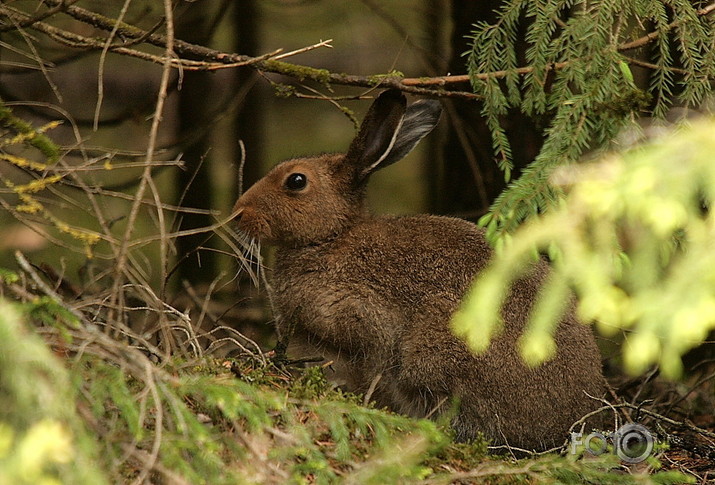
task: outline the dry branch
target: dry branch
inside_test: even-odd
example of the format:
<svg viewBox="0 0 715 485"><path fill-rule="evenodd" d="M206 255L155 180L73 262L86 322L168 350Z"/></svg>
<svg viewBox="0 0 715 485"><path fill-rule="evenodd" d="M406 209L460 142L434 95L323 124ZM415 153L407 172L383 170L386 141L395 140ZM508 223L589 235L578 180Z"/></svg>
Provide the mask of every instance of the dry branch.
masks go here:
<svg viewBox="0 0 715 485"><path fill-rule="evenodd" d="M451 91L425 88L418 85L418 79L404 84L400 75L362 76L338 73L333 73L327 70L287 63L278 59L294 55L319 47L324 47L328 43L322 41L315 45L284 54L275 52L256 57L233 53L228 53L175 39L173 43L173 50L180 58L172 58L172 67L197 70L212 70L229 67L250 66L259 71L287 76L303 81L310 80L324 84L335 84L369 88L382 87L393 87L412 94L437 97L453 97L473 99L480 97L472 92ZM39 20L31 22L32 16L6 5L0 5L0 14L4 15L18 23L44 33L57 42L68 47L109 51L161 64L166 61L161 57L126 47L135 44L142 38L146 43L157 47L166 48L167 38L162 35L148 32L74 5L67 5L62 11L75 19L105 31L112 32L123 41L108 46L106 40L99 40L73 33L50 25ZM47 0L47 4L55 9L64 3L59 0Z"/></svg>
<svg viewBox="0 0 715 485"><path fill-rule="evenodd" d="M258 71L282 75L303 81L310 80L326 85L335 84L368 88L383 87L395 88L408 93L433 97L450 97L476 100L479 96L471 92L446 90L446 86L467 84L470 80L468 74L418 78L404 77L400 75L363 76L331 72L327 70L283 62L277 60L320 47L328 46L327 41L288 53L273 52L257 57L225 52L179 40L173 39L173 50L179 57L172 60L172 67L196 70L211 70L241 66L250 66ZM46 34L58 42L70 47L89 49L104 49L161 64L166 61L160 57L128 47L143 43L166 49L168 37L154 32L158 25L148 32L144 30L74 5L63 0L44 0L51 9L42 14L31 16L5 5L0 6L0 13L14 20L15 25L2 26L5 31L20 27L31 27ZM62 12L81 22L113 34L122 41L110 44L111 39L102 41L67 32L47 24L41 21L51 16L50 12ZM656 39L660 32L651 32L641 37L619 45L616 49L621 52L632 50L646 45ZM507 77L512 71L496 71L476 74L473 78L477 80ZM715 10L715 2L698 10L698 16L707 16ZM549 70L557 70L568 66L568 61L547 66ZM513 72L524 76L532 71L532 67L521 67ZM670 31L680 24L673 22L667 26ZM632 62L645 67L652 67L646 63Z"/></svg>

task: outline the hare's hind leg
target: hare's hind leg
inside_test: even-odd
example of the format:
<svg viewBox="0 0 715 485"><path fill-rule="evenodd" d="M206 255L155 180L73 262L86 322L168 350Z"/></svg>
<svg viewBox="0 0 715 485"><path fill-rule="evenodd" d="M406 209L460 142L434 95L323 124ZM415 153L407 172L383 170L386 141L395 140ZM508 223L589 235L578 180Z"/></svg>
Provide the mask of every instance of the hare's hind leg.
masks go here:
<svg viewBox="0 0 715 485"><path fill-rule="evenodd" d="M421 407L421 413L411 412L412 415L435 416L454 408L455 400L460 398L459 391L460 383L468 372L469 362L474 359L462 343L453 336L445 326L439 327L424 321L424 325L414 325L401 338L396 361L396 379L399 387L417 406Z"/></svg>

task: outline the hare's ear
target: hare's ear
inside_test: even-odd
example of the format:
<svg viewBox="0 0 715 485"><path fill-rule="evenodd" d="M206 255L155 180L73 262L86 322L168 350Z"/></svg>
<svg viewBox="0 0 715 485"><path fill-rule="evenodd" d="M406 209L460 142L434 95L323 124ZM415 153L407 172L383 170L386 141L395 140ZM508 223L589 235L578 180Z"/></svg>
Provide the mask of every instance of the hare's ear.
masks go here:
<svg viewBox="0 0 715 485"><path fill-rule="evenodd" d="M370 108L355 139L350 146L346 156L346 162L356 169L357 181L362 182L372 173L399 160L408 154L424 136L428 134L436 125L440 117L441 107L439 102L431 100L419 101L406 108L406 98L397 90L387 90L378 97Z"/></svg>
<svg viewBox="0 0 715 485"><path fill-rule="evenodd" d="M404 158L408 153L412 151L422 138L432 131L439 121L442 110L441 103L435 100L420 100L408 106L401 126L398 131L394 144L385 157L377 165L375 169L383 168Z"/></svg>

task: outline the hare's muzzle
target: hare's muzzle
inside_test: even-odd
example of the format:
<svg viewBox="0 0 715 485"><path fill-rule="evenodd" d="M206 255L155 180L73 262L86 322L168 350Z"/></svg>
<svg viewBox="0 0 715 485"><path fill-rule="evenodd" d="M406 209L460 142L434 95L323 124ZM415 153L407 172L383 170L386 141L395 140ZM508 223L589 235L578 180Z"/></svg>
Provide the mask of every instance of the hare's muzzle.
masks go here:
<svg viewBox="0 0 715 485"><path fill-rule="evenodd" d="M241 227L244 214L244 208L240 206L238 202L234 206L231 214L230 219L235 227L242 231L245 230Z"/></svg>
<svg viewBox="0 0 715 485"><path fill-rule="evenodd" d="M231 218L234 224L240 231L244 232L251 233L250 228L251 224L250 221L251 217L250 215L250 211L240 204L240 199L235 205L232 212ZM253 233L249 235L254 236Z"/></svg>
<svg viewBox="0 0 715 485"><path fill-rule="evenodd" d="M237 202L234 206L231 214L230 219L236 223L239 223L243 214L243 209Z"/></svg>
<svg viewBox="0 0 715 485"><path fill-rule="evenodd" d="M271 239L271 231L268 224L255 208L242 204L240 198L234 207L232 214L232 218L237 229L252 238L264 241Z"/></svg>

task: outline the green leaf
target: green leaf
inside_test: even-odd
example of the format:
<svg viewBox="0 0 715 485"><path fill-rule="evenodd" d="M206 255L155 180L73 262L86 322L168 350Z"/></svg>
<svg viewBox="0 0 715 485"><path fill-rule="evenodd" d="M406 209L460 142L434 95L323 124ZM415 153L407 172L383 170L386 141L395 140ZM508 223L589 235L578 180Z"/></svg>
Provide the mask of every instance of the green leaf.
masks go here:
<svg viewBox="0 0 715 485"><path fill-rule="evenodd" d="M634 81L633 75L631 71L630 67L628 63L624 61L621 61L617 64L619 64L619 68L624 79L630 83L633 83Z"/></svg>

